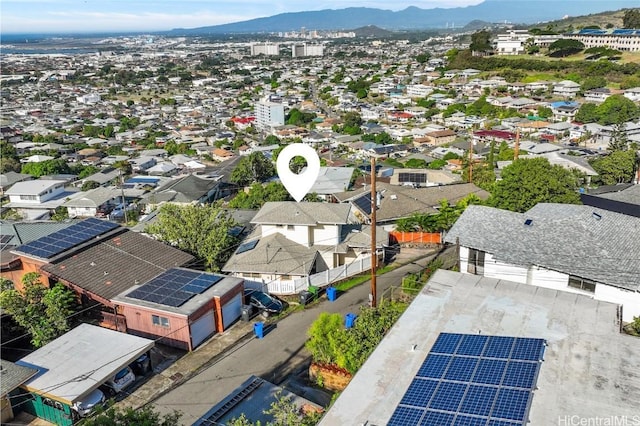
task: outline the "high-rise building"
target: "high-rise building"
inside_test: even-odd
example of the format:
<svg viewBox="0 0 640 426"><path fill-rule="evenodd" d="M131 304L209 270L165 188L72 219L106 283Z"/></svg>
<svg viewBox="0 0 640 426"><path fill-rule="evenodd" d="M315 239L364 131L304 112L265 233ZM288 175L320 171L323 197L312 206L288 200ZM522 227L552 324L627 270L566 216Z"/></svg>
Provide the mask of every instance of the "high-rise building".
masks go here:
<svg viewBox="0 0 640 426"><path fill-rule="evenodd" d="M292 44L292 57L294 58L298 57L313 56L323 56L324 50L324 45L320 44L309 44L303 43L305 44Z"/></svg>
<svg viewBox="0 0 640 426"><path fill-rule="evenodd" d="M261 54L266 55L279 55L279 44L275 43L256 43L251 45L251 56L256 56Z"/></svg>
<svg viewBox="0 0 640 426"><path fill-rule="evenodd" d="M255 105L256 127L259 129L269 129L270 127L284 125L285 121L284 106L281 102L277 102L275 98L271 98L267 96Z"/></svg>

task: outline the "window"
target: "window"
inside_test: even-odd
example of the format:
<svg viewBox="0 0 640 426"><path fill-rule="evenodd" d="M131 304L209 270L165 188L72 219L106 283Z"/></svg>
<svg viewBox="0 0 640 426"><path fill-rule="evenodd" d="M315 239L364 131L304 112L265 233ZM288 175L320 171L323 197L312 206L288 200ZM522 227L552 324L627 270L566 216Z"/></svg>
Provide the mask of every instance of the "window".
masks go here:
<svg viewBox="0 0 640 426"><path fill-rule="evenodd" d="M165 327L169 327L169 319L165 317L161 317L157 315L152 315L152 321L153 325Z"/></svg>
<svg viewBox="0 0 640 426"><path fill-rule="evenodd" d="M484 271L485 252L474 249L469 249L469 256L467 270L468 273L478 275L483 275Z"/></svg>
<svg viewBox="0 0 640 426"><path fill-rule="evenodd" d="M593 293L595 292L596 283L590 280L582 278L575 276L570 276L569 279L568 286L575 288Z"/></svg>
<svg viewBox="0 0 640 426"><path fill-rule="evenodd" d="M20 195L20 199L24 201L33 201L37 200L37 196L35 195Z"/></svg>

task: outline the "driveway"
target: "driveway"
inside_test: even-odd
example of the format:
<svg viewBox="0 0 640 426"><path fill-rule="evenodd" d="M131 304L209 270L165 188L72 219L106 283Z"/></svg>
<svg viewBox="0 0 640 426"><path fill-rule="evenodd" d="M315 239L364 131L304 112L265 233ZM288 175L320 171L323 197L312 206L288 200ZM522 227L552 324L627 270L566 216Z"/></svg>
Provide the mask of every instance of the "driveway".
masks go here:
<svg viewBox="0 0 640 426"><path fill-rule="evenodd" d="M252 374L277 384L281 383L287 376L309 361L309 354L304 346L307 339L306 331L321 312L346 314L350 312L358 313L360 306L368 304L370 280L340 295L334 303L325 300L286 317L280 320L269 329L263 339L253 338L239 343L229 349L211 365L189 380L160 397L153 402L154 408L161 413L169 413L175 410L182 411L182 424L190 425L236 388ZM407 264L377 278L377 293L379 298L392 286L399 286L403 277L408 273L420 271L431 259L432 255Z"/></svg>

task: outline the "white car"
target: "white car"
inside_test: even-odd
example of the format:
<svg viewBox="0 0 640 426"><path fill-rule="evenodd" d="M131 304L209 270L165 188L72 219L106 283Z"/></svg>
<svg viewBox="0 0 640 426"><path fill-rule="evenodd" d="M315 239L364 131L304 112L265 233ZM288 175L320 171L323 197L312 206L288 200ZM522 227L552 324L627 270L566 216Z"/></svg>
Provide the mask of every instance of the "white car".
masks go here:
<svg viewBox="0 0 640 426"><path fill-rule="evenodd" d="M130 367L127 366L121 370L112 378L106 381L104 384L111 395L115 395L131 385L135 382L135 375Z"/></svg>
<svg viewBox="0 0 640 426"><path fill-rule="evenodd" d="M103 392L99 389L95 389L81 400L75 402L72 407L78 417L82 418L86 417L92 413L95 408L104 402L106 398Z"/></svg>

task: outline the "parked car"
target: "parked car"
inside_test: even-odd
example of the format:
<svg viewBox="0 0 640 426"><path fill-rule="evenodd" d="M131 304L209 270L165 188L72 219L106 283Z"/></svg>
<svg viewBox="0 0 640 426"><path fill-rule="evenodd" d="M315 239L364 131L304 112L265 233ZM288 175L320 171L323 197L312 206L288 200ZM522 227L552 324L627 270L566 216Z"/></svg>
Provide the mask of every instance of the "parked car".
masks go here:
<svg viewBox="0 0 640 426"><path fill-rule="evenodd" d="M144 376L151 371L151 361L149 356L146 352L139 357L132 363L129 366L133 371L136 376Z"/></svg>
<svg viewBox="0 0 640 426"><path fill-rule="evenodd" d="M104 383L104 387L110 395L114 395L120 392L131 385L135 382L135 375L130 367L127 366L118 372L115 376L108 380Z"/></svg>
<svg viewBox="0 0 640 426"><path fill-rule="evenodd" d="M264 316L267 317L272 315L281 313L285 308L285 303L279 299L264 292L251 289L245 289L245 304L252 306Z"/></svg>
<svg viewBox="0 0 640 426"><path fill-rule="evenodd" d="M94 410L97 407L105 402L106 398L103 392L100 389L96 389L81 400L75 402L72 407L75 416L82 418L89 416Z"/></svg>
<svg viewBox="0 0 640 426"><path fill-rule="evenodd" d="M111 204L103 204L96 209L96 217L104 218L108 217L115 207L115 205Z"/></svg>

